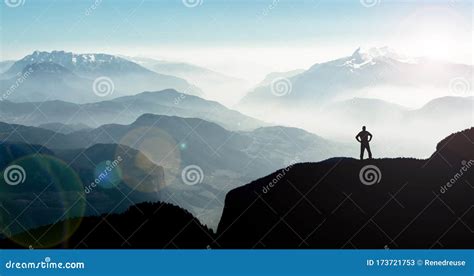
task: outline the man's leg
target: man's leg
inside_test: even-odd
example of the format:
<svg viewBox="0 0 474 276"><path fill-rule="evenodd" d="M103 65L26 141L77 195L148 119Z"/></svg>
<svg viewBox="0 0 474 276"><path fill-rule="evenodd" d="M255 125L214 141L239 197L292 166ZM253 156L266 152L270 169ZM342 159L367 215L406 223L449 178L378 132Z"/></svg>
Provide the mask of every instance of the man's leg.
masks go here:
<svg viewBox="0 0 474 276"><path fill-rule="evenodd" d="M366 146L367 152L368 150L369 159L372 159L372 154L370 149L370 145L368 143Z"/></svg>
<svg viewBox="0 0 474 276"><path fill-rule="evenodd" d="M364 152L365 148L363 143L361 143L360 156L360 160L363 160Z"/></svg>

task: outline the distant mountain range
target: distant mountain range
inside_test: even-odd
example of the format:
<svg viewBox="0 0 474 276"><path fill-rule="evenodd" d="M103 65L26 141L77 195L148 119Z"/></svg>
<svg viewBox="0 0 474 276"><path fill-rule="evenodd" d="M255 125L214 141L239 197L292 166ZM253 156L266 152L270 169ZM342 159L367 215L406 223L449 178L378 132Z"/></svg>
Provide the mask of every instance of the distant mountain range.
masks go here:
<svg viewBox="0 0 474 276"><path fill-rule="evenodd" d="M140 152L122 145L105 144L92 146L86 149L53 151L44 147L30 144L12 143L2 142L0 146L0 171L7 176L0 178L0 194L2 207L0 211L0 215L2 222L2 233L15 234L26 229L48 224L64 219L113 212L123 212L132 204L148 201L159 201L158 191L165 186L163 168L156 165ZM6 172L13 166L21 167L25 173L18 175L24 181L15 186L7 185L10 178Z"/></svg>
<svg viewBox="0 0 474 276"><path fill-rule="evenodd" d="M472 222L472 203L474 174L471 170L474 160L473 149L474 127L448 136L440 142L431 158L424 160L402 158L394 159L378 159L361 161L348 158L333 158L317 163L292 164L264 177L229 192L226 197L224 212L215 234L189 213L175 206L162 203L144 203L130 207L122 214L98 214L94 216L87 215L82 218L67 219L17 234L7 235L8 239L0 240L2 248L112 248L212 248L235 249L242 248L279 249L283 248L352 249L469 249L474 229Z"/></svg>
<svg viewBox="0 0 474 276"><path fill-rule="evenodd" d="M278 79L281 78L290 78L299 74L303 73L306 70L302 69L297 69L293 70L284 72L273 72L265 76L265 77L261 82L256 85L257 89L259 87L267 86L271 85L273 81Z"/></svg>
<svg viewBox="0 0 474 276"><path fill-rule="evenodd" d="M204 91L204 97L210 99L215 100L227 105L235 104L237 99L241 98L250 87L250 85L245 80L225 75L200 66L183 62L176 62L139 57L123 57L137 63L150 70L160 74L175 76L186 80L190 83L194 84Z"/></svg>
<svg viewBox="0 0 474 276"><path fill-rule="evenodd" d="M472 87L473 66L468 65L456 64L420 58L413 59L405 57L386 47L365 50L359 48L352 55L331 61L313 65L303 72L292 76L287 76L285 82L272 82L268 80L266 85L258 87L246 95L239 104L239 109L252 115L263 108L260 104L264 101L267 109L291 110L296 111L304 109L309 111L331 102L341 100L345 100L355 97L367 97L383 99L402 99L406 102L411 98L413 103L415 93L422 93L416 96L424 95L423 99L430 99L442 96L453 95L450 89L451 81L456 78L462 78ZM280 78L275 76L276 81Z"/></svg>
<svg viewBox="0 0 474 276"><path fill-rule="evenodd" d="M402 56L385 47L366 50L358 49L350 56L312 66L308 69L271 73L239 102L238 111L226 108L250 88L244 81L193 64L99 54L77 54L61 51L35 52L17 61L0 62L0 176L0 232L27 247L38 237L46 243L35 247L121 248L124 240L112 233L107 241L107 232L117 229L133 238L124 245L133 248L202 248L206 246L226 248L378 248L386 246L397 248L421 248L434 247L463 248L469 233L469 224L460 225L453 217L469 221L469 202L465 196L472 194L471 186L460 183L442 198L448 209L435 198L430 202L433 192L457 174L457 166L472 159L473 128L445 137L458 130L472 127L474 97L453 93L452 79L461 79L461 91L472 88L473 66ZM430 159L377 159L360 162L349 157L358 155L359 146L354 137L364 124L374 136L371 145L374 156L428 158L437 149ZM358 175L364 165L376 166L382 173L382 181L373 186L360 185ZM6 177L13 164L25 169L24 184L12 185ZM423 223L404 228L423 207L428 203ZM182 240L174 242L170 233L187 224L191 227L183 232ZM413 103L414 108L399 104L402 99L421 99L423 104ZM129 227L143 225L141 236L135 238ZM163 235L148 244L144 241L154 234ZM96 224L102 224L91 237L87 233ZM473 175L470 171L462 179L469 184ZM36 228L27 239L21 231ZM157 224L173 222L157 231ZM190 169L193 180L186 179ZM155 214L153 208L164 208Z"/></svg>
<svg viewBox="0 0 474 276"><path fill-rule="evenodd" d="M222 208L223 197L227 191L288 164L313 160L320 160L336 155L355 154L355 149L343 144L331 142L318 136L299 129L283 127L265 127L250 131L231 132L214 123L194 118L185 118L159 115L145 114L130 125L108 124L92 130L87 129L65 134L58 133L45 129L0 123L0 142L21 143L41 145L61 153L65 150L89 148L99 144L122 144L140 151L157 165L164 168L166 186L160 189L160 200L176 204L188 210L209 226L216 227ZM198 165L203 172L203 183L190 187L184 183L180 173L189 165Z"/></svg>
<svg viewBox="0 0 474 276"><path fill-rule="evenodd" d="M4 61L0 61L0 74L1 74L8 70L15 62L14 60L6 60Z"/></svg>
<svg viewBox="0 0 474 276"><path fill-rule="evenodd" d="M316 112L318 116L314 119L314 123L317 127L319 133L325 137L338 138L343 141L348 140L353 140L354 133L364 125L368 127L375 136L374 143L380 156L407 156L425 158L430 155L437 142L448 133L473 126L473 114L474 97L455 97L451 96L434 99L418 109L411 109L381 100L376 99L356 98L349 100L335 102L327 105Z"/></svg>
<svg viewBox="0 0 474 276"><path fill-rule="evenodd" d="M82 124L72 124L52 123L44 123L46 124L41 124L37 127L44 129L51 130L58 133L65 134L69 134L73 132L86 129L90 129L90 127L86 125Z"/></svg>
<svg viewBox="0 0 474 276"><path fill-rule="evenodd" d="M474 97L455 97L451 96L434 99L418 109L409 109L405 107L377 99L359 98L336 102L325 107L321 112L323 119L331 119L340 123L344 123L348 125L355 123L356 126L363 122L374 127L385 125L393 125L404 124L407 128L410 126L426 127L443 122L444 127L455 128L449 132L468 127L471 122L469 118L472 113L472 107L474 103ZM440 128L440 131L448 131L444 128Z"/></svg>
<svg viewBox="0 0 474 276"><path fill-rule="evenodd" d="M3 91L8 91L2 96L2 100L7 100L19 102L32 102L54 100L72 101L78 103L102 101L105 96L109 98L126 95L132 95L144 91L153 91L172 88L189 94L200 95L202 91L182 78L156 73L128 60L116 56L105 54L76 54L62 51L44 52L37 51L13 63L0 77L0 86Z"/></svg>
<svg viewBox="0 0 474 276"><path fill-rule="evenodd" d="M184 117L194 117L218 123L231 130L250 130L266 125L265 123L225 107L217 102L204 100L198 97L168 89L157 92L145 92L131 96L126 96L99 102L83 104L77 104L60 101L30 102L18 103L7 101L0 101L0 121L24 125L36 126L59 123L65 125L66 129L73 125L83 125L94 128L106 124L129 124L145 113L152 113L160 115L168 115ZM55 129L54 131L63 132L63 130Z"/></svg>

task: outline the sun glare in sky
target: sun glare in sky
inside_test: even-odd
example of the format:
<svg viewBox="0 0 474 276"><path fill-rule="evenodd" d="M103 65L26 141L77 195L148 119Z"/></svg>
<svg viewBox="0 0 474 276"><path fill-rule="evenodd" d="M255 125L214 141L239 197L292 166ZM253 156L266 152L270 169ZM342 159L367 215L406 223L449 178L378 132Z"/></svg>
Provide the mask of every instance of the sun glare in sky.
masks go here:
<svg viewBox="0 0 474 276"><path fill-rule="evenodd" d="M401 20L400 24L395 29L395 35L390 44L399 45L400 50L404 50L412 55L423 56L434 58L449 60L461 63L472 64L472 26L469 18L463 16L448 6L438 6L440 5L419 8Z"/></svg>

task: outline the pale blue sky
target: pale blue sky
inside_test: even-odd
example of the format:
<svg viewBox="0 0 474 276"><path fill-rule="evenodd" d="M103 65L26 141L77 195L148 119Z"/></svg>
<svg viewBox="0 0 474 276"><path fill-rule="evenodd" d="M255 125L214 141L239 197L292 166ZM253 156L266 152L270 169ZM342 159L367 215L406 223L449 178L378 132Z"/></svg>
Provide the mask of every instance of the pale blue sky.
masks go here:
<svg viewBox="0 0 474 276"><path fill-rule="evenodd" d="M1 59L19 58L35 50L64 50L76 52L104 52L131 55L143 55L155 57L185 60L227 70L221 60L239 55L239 62L261 58L261 65L283 69L308 66L315 62L349 54L358 46L388 46L413 55L426 54L465 63L472 63L472 4L471 0L413 1L363 0L369 4L377 1L374 7L366 7L358 0L336 1L298 0L223 1L213 0L202 0L202 4L192 8L186 7L182 1L200 1L196 0L129 1L121 0L24 0L24 4L18 7L8 7L2 0L1 7ZM276 55L281 58L281 66L275 63ZM298 56L286 57L290 52L302 54Z"/></svg>

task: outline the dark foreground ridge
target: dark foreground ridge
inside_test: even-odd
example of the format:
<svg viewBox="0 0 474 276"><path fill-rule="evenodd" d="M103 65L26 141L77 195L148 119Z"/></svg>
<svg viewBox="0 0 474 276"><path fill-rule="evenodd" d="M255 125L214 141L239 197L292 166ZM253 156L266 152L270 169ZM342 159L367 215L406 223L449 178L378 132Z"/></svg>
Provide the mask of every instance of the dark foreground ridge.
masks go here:
<svg viewBox="0 0 474 276"><path fill-rule="evenodd" d="M157 249L165 248L169 249L188 248L207 248L212 241L214 233L201 223L186 210L167 203L141 203L130 207L126 212L119 214L112 214L73 219L59 222L55 224L42 227L14 236L9 240L0 241L0 248L19 248L23 247L38 248L48 247L59 248L72 248L89 249L98 248L105 249L130 248ZM78 225L77 230L71 229L73 225ZM67 239L68 232L73 234ZM65 240L60 239L66 236Z"/></svg>
<svg viewBox="0 0 474 276"><path fill-rule="evenodd" d="M428 160L420 160L404 158L392 159L378 159L361 161L349 158L333 158L322 162L297 164L283 169L249 184L233 190L227 194L224 211L216 235L184 209L165 203L143 203L130 207L125 213L70 219L24 232L0 241L0 248L43 247L72 248L183 248L279 248L326 248L330 249L349 248L441 248L448 249L472 247L474 240L474 127L449 136L439 143L434 154Z"/></svg>
<svg viewBox="0 0 474 276"><path fill-rule="evenodd" d="M438 144L436 152L428 160L402 159L383 159L359 161L347 158L334 158L318 163L299 164L276 172L268 176L233 190L227 194L224 211L217 232L217 244L224 248L421 248L471 248L474 241L474 128L449 136ZM373 176L380 181L372 185L361 184L360 173L366 165L375 166L380 172L373 171Z"/></svg>

